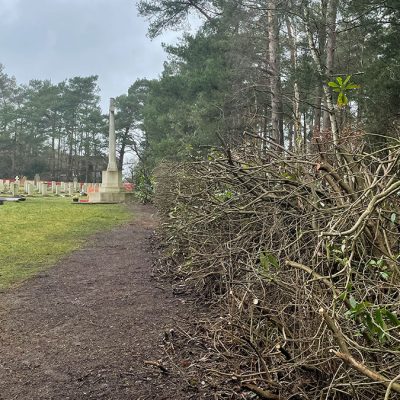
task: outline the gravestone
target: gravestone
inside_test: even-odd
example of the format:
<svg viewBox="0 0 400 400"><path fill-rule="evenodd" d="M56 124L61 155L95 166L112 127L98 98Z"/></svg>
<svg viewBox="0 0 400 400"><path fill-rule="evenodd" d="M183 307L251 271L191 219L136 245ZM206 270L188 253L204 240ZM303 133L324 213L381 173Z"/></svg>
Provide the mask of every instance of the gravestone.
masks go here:
<svg viewBox="0 0 400 400"><path fill-rule="evenodd" d="M19 183L17 182L11 184L11 192L14 198L15 197L19 195Z"/></svg>
<svg viewBox="0 0 400 400"><path fill-rule="evenodd" d="M47 196L47 182L43 182L41 185L41 192L42 196Z"/></svg>
<svg viewBox="0 0 400 400"><path fill-rule="evenodd" d="M32 192L33 192L35 188L34 183L33 181L29 180L25 182L25 189L26 193L28 193L29 187L30 184L31 186L31 188Z"/></svg>
<svg viewBox="0 0 400 400"><path fill-rule="evenodd" d="M34 184L37 185L40 183L40 176L39 174L35 174L34 177Z"/></svg>
<svg viewBox="0 0 400 400"><path fill-rule="evenodd" d="M28 183L27 186L27 194L30 196L32 196L34 192L34 185L32 183Z"/></svg>
<svg viewBox="0 0 400 400"><path fill-rule="evenodd" d="M58 197L61 193L61 187L60 185L56 185L55 188L55 193Z"/></svg>
<svg viewBox="0 0 400 400"><path fill-rule="evenodd" d="M53 181L51 183L51 189L52 193L55 193L56 189L56 183L57 182Z"/></svg>

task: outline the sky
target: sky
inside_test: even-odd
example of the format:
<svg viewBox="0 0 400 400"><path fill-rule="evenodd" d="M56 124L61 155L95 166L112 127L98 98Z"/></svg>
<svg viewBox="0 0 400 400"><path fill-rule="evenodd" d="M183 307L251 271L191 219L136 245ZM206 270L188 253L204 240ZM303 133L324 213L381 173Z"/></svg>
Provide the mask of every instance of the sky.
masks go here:
<svg viewBox="0 0 400 400"><path fill-rule="evenodd" d="M16 77L18 84L27 83L32 79L50 79L54 84L75 76L98 75L102 108L106 113L110 97L115 97L127 92L130 85L138 78L157 78L161 72L166 56L160 43L174 43L179 35L171 31L156 39L150 40L147 36L148 21L138 15L136 0L0 0L0 63L4 65L6 74Z"/></svg>

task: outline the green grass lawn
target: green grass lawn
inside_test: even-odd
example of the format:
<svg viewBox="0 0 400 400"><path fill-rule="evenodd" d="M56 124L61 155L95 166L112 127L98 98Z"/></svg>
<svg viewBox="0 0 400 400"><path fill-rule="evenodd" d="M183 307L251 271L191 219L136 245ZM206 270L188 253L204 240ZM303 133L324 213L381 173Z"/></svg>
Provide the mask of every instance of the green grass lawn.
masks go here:
<svg viewBox="0 0 400 400"><path fill-rule="evenodd" d="M17 203L7 202L0 207L0 289L4 289L21 282L41 271L51 266L64 255L79 247L90 234L110 228L132 218L132 214L122 205L113 204L107 205L76 205L70 203L72 199L49 197L47 198L29 198L24 202Z"/></svg>

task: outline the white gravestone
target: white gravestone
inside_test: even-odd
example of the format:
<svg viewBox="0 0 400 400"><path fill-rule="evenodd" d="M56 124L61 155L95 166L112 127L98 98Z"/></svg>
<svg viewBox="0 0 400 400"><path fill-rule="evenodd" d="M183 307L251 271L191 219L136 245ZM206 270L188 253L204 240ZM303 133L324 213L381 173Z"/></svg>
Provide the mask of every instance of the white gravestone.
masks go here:
<svg viewBox="0 0 400 400"><path fill-rule="evenodd" d="M12 183L11 186L11 191L13 196L18 196L19 192L19 183Z"/></svg>

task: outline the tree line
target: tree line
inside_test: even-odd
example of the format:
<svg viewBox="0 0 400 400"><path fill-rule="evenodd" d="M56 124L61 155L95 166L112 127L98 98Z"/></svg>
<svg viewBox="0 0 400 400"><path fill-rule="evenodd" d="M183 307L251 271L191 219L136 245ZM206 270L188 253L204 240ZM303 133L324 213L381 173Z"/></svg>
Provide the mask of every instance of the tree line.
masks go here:
<svg viewBox="0 0 400 400"><path fill-rule="evenodd" d="M399 28L400 5L394 0L322 0L216 1L143 0L138 5L140 14L150 20L149 35L154 37L169 29L184 29L190 16L197 15L201 21L196 32L184 33L176 45L164 45L167 57L162 73L157 80L137 79L125 94L117 97L117 117L118 156L121 169L128 150L133 150L139 159L135 175L148 177L161 159L178 160L207 155L210 147L236 143L256 142L262 151L267 151L266 138L290 150L307 151L314 145L364 134L369 134L368 145L382 146L387 135L398 135L400 97ZM52 179L78 177L83 180L97 180L106 163L107 116L101 114L96 76L71 78L57 84L46 81L33 80L27 85L19 85L1 69L0 75L0 172L2 176L43 174Z"/></svg>
<svg viewBox="0 0 400 400"><path fill-rule="evenodd" d="M64 179L70 180L74 177L86 180L94 179L104 165L104 146L105 120L100 109L97 82L97 76L81 77L75 77L54 85L48 80L32 80L26 85L18 85L15 78L8 76L2 67L0 71L0 154L0 173L1 177L27 176L32 177L36 173L42 174L44 178L57 180Z"/></svg>
<svg viewBox="0 0 400 400"><path fill-rule="evenodd" d="M140 154L139 169L150 170L162 159L179 160L207 153L210 147L235 143L256 142L262 151L268 151L264 139L270 139L286 149L307 152L314 146L329 141L337 143L361 135L369 135L367 145L382 146L386 142L384 136L397 136L399 128L400 83L399 25L400 5L396 0L351 0L270 0L266 2L251 1L215 0L180 1L172 0L142 0L139 4L139 12L150 21L149 36L154 37L169 29L184 29L191 15L195 14L202 20L196 33L184 33L177 45L164 45L168 57L159 80L139 80L130 89L130 98L136 98L139 106L136 123L142 134L136 144Z"/></svg>
<svg viewBox="0 0 400 400"><path fill-rule="evenodd" d="M60 180L70 180L74 178L88 182L101 182L101 171L107 168L108 154L108 113L103 114L99 104L100 100L98 82L98 76L74 77L55 84L48 80L31 80L27 85L18 85L15 78L6 73L4 67L0 64L0 178L12 178L17 175L32 178L37 172L43 179ZM122 171L127 152L134 150L138 153L139 141L133 139L139 126L141 110L143 103L140 93L143 89L139 80L129 90L127 94L116 97L116 112L117 152L118 167ZM143 81L143 86L147 85L147 81Z"/></svg>

